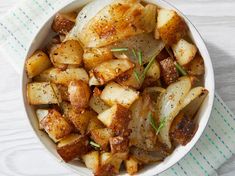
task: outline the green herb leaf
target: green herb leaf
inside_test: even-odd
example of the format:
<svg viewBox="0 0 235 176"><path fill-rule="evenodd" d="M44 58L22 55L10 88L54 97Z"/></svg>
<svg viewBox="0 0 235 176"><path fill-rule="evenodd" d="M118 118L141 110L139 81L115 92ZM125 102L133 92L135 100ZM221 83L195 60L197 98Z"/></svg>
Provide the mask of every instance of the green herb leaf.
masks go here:
<svg viewBox="0 0 235 176"><path fill-rule="evenodd" d="M135 49L132 49L132 53L135 59L137 59L137 55Z"/></svg>
<svg viewBox="0 0 235 176"><path fill-rule="evenodd" d="M88 142L91 143L89 144L96 148L100 148L101 146L93 141Z"/></svg>
<svg viewBox="0 0 235 176"><path fill-rule="evenodd" d="M143 63L142 51L138 51L137 55L138 53L138 60L140 65L144 64Z"/></svg>
<svg viewBox="0 0 235 176"><path fill-rule="evenodd" d="M146 66L142 75L143 80L144 79L146 74L151 67L154 61L155 61L155 57L157 56L153 56L151 60L149 62L147 66Z"/></svg>
<svg viewBox="0 0 235 176"><path fill-rule="evenodd" d="M134 71L134 75L136 80L140 83L141 82L139 76L138 72L135 70Z"/></svg>
<svg viewBox="0 0 235 176"><path fill-rule="evenodd" d="M165 118L161 120L158 127L157 127L154 119L151 112L150 111L149 115L148 115L151 126L153 127L156 132L156 135L158 135L160 131L165 125L166 121Z"/></svg>
<svg viewBox="0 0 235 176"><path fill-rule="evenodd" d="M117 52L128 51L130 49L126 48L112 48L111 51L113 52Z"/></svg>
<svg viewBox="0 0 235 176"><path fill-rule="evenodd" d="M180 74L184 76L188 75L186 71L181 65L176 62L175 61L175 66L177 70Z"/></svg>

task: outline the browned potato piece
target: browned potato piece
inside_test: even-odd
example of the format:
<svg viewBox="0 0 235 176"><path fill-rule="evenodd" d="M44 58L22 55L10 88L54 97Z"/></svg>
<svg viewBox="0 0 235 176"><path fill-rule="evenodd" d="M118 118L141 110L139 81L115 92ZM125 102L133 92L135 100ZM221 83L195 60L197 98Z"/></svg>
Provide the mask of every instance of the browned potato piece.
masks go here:
<svg viewBox="0 0 235 176"><path fill-rule="evenodd" d="M160 60L161 71L162 77L163 79L165 84L168 85L169 85L174 82L179 78L179 75L175 66L174 61L170 58L166 58L168 59L165 59L161 61Z"/></svg>
<svg viewBox="0 0 235 176"><path fill-rule="evenodd" d="M74 40L69 40L55 46L57 47L53 49L51 49L50 57L53 63L58 64L68 64L77 65L81 65L83 56L83 49L78 41Z"/></svg>
<svg viewBox="0 0 235 176"><path fill-rule="evenodd" d="M117 103L127 108L129 108L133 102L139 98L139 92L136 91L130 88L122 86L114 82L110 82L112 83L107 84L101 94L100 97L105 103L111 106Z"/></svg>
<svg viewBox="0 0 235 176"><path fill-rule="evenodd" d="M80 109L88 107L89 103L90 95L90 89L88 85L88 84L83 81L79 80L80 81L71 81L68 87L69 97L71 103L75 108Z"/></svg>
<svg viewBox="0 0 235 176"><path fill-rule="evenodd" d="M145 32L149 33L153 31L155 27L156 21L157 6L152 4L148 4L144 7L144 11L142 19L143 21L143 26L145 26Z"/></svg>
<svg viewBox="0 0 235 176"><path fill-rule="evenodd" d="M130 157L126 160L125 161L125 167L128 173L128 174L132 175L138 172L138 162L135 158L131 156L132 157Z"/></svg>
<svg viewBox="0 0 235 176"><path fill-rule="evenodd" d="M48 109L38 109L37 108L36 113L38 119L39 125L39 129L42 130L43 130L43 128L40 122L42 121L40 120L42 120L48 115L49 111Z"/></svg>
<svg viewBox="0 0 235 176"><path fill-rule="evenodd" d="M85 110L79 113L78 113L73 110L71 110L69 114L69 118L72 122L77 130L82 134L85 134L87 130L87 128L91 118L96 118L96 116L97 116L95 112L91 110Z"/></svg>
<svg viewBox="0 0 235 176"><path fill-rule="evenodd" d="M97 79L102 85L114 79L121 74L130 69L134 67L135 65L127 59L114 59L102 63L93 69L92 72Z"/></svg>
<svg viewBox="0 0 235 176"><path fill-rule="evenodd" d="M34 82L32 83L28 83L27 86L27 99L29 104L34 105L51 104L57 104L61 102L61 96L58 90L56 85L52 83L47 82L43 82L37 83L39 82Z"/></svg>
<svg viewBox="0 0 235 176"><path fill-rule="evenodd" d="M91 137L95 142L101 146L102 150L106 150L108 146L109 142L109 140L113 135L113 133L111 129L107 128L103 128L101 129L95 129L91 131Z"/></svg>
<svg viewBox="0 0 235 176"><path fill-rule="evenodd" d="M65 162L68 162L79 156L81 156L85 154L89 151L89 143L88 138L87 136L83 136L76 134L72 134L62 139L59 143L57 147L57 151L62 158Z"/></svg>
<svg viewBox="0 0 235 176"><path fill-rule="evenodd" d="M201 58L200 54L197 54L193 60L189 63L187 67L187 71L190 75L199 76L204 74L205 72L204 61L202 57Z"/></svg>
<svg viewBox="0 0 235 176"><path fill-rule="evenodd" d="M52 26L52 30L60 34L64 34L64 35L68 33L73 27L75 24L75 22L77 14L73 12L71 13L66 14L58 13L57 13L54 19Z"/></svg>
<svg viewBox="0 0 235 176"><path fill-rule="evenodd" d="M185 115L183 114L185 113L179 113L174 119L174 120L171 126L170 132L170 136L173 141L177 144L185 145L191 140L195 133L197 129L197 124L191 119Z"/></svg>
<svg viewBox="0 0 235 176"><path fill-rule="evenodd" d="M87 132L86 133L88 134L92 131L96 129L100 129L105 127L103 123L96 117L92 117L89 122L87 129Z"/></svg>
<svg viewBox="0 0 235 176"><path fill-rule="evenodd" d="M43 128L48 134L51 139L55 142L57 142L62 138L70 134L71 130L72 130L69 124L68 123L62 116L59 112L53 109L50 109L48 115L41 120L40 123Z"/></svg>
<svg viewBox="0 0 235 176"><path fill-rule="evenodd" d="M176 43L182 38L185 36L188 30L188 28L185 22L175 11L171 10L164 9L160 9L159 11L158 9L157 26L160 36L164 42L165 43L170 46Z"/></svg>
<svg viewBox="0 0 235 176"><path fill-rule="evenodd" d="M125 133L128 129L128 125L131 119L131 112L126 108L118 104L115 104L109 109L99 114L97 118L102 122L109 128L113 130L116 135L119 135Z"/></svg>
<svg viewBox="0 0 235 176"><path fill-rule="evenodd" d="M194 58L197 52L197 47L193 44L190 43L183 39L180 39L176 44L172 46L172 49L174 53L174 55L178 63L183 66L186 65L191 62Z"/></svg>
<svg viewBox="0 0 235 176"><path fill-rule="evenodd" d="M69 101L69 98L68 87L63 85L57 84L58 91L60 92L61 98L63 101Z"/></svg>
<svg viewBox="0 0 235 176"><path fill-rule="evenodd" d="M92 151L82 156L82 158L87 168L91 169L93 172L94 173L96 172L99 166L99 152L97 151Z"/></svg>
<svg viewBox="0 0 235 176"><path fill-rule="evenodd" d="M42 72L50 67L51 67L51 63L49 57L42 51L39 50L37 51L30 57L26 60L25 67L27 75L29 78L33 78L33 77L38 75Z"/></svg>
<svg viewBox="0 0 235 176"><path fill-rule="evenodd" d="M94 68L103 62L110 60L113 58L112 53L110 50L111 49L105 48L85 48L84 50L83 61L86 69L89 70L93 69Z"/></svg>
<svg viewBox="0 0 235 176"><path fill-rule="evenodd" d="M113 153L117 153L128 152L129 148L129 141L127 137L117 136L115 137L113 137L109 139L110 146L111 148L111 152Z"/></svg>
<svg viewBox="0 0 235 176"><path fill-rule="evenodd" d="M104 165L99 167L95 174L95 176L114 176L115 174L115 169L114 165L110 164L106 164Z"/></svg>
<svg viewBox="0 0 235 176"><path fill-rule="evenodd" d="M64 70L64 71L57 68L52 68L47 70L46 70L39 75L34 78L34 81L42 82L46 81L50 82L48 81L58 84L60 84L68 86L71 81L81 80L87 82L88 84L89 78L87 72L82 68L72 68Z"/></svg>

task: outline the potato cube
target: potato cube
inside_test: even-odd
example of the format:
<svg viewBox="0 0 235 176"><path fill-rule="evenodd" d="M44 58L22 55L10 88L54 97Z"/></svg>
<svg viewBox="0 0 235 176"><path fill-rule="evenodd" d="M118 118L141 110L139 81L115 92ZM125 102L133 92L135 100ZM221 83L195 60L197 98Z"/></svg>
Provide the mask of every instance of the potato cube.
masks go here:
<svg viewBox="0 0 235 176"><path fill-rule="evenodd" d="M39 125L39 129L42 130L43 130L43 128L40 122L48 115L49 111L48 109L38 109L37 108L36 113L38 119Z"/></svg>
<svg viewBox="0 0 235 176"><path fill-rule="evenodd" d="M113 58L112 53L110 50L111 49L105 48L85 48L83 57L83 61L86 69L89 70L90 70L94 68L103 62L110 60Z"/></svg>
<svg viewBox="0 0 235 176"><path fill-rule="evenodd" d="M130 111L126 108L118 104L115 104L109 109L99 114L97 118L102 122L109 128L112 129L115 134L118 135L122 134L127 131L128 127L128 125L131 119L131 115Z"/></svg>
<svg viewBox="0 0 235 176"><path fill-rule="evenodd" d="M61 96L55 84L47 82L43 82L39 83L37 82L33 82L35 83L28 83L27 86L27 97L29 104L34 105L51 104L57 104L61 102Z"/></svg>
<svg viewBox="0 0 235 176"><path fill-rule="evenodd" d="M205 72L204 60L203 59L200 54L197 54L193 60L188 64L186 70L187 68L187 71L190 75L197 76L203 75Z"/></svg>
<svg viewBox="0 0 235 176"><path fill-rule="evenodd" d="M48 115L41 120L40 123L43 128L48 134L51 139L55 142L57 142L62 138L70 134L71 130L72 130L69 124L68 123L62 116L59 112L53 109L50 109Z"/></svg>
<svg viewBox="0 0 235 176"><path fill-rule="evenodd" d="M129 141L127 137L119 136L115 136L117 137L113 137L109 139L110 146L111 148L111 152L114 153L119 153L128 152L129 146Z"/></svg>
<svg viewBox="0 0 235 176"><path fill-rule="evenodd" d="M166 85L170 85L172 83L177 81L179 77L179 75L175 66L173 59L172 60L169 56L169 58L165 59L161 61L160 60L161 72L163 80Z"/></svg>
<svg viewBox="0 0 235 176"><path fill-rule="evenodd" d="M138 162L134 157L130 157L126 160L125 161L125 166L128 173L128 174L132 175L138 172Z"/></svg>
<svg viewBox="0 0 235 176"><path fill-rule="evenodd" d="M92 151L82 156L82 158L87 168L91 169L93 172L94 173L96 172L99 166L99 152L97 151Z"/></svg>
<svg viewBox="0 0 235 176"><path fill-rule="evenodd" d="M160 74L161 72L159 63L156 61L154 61L149 69L146 74L146 77L148 77L156 81L157 80L160 78Z"/></svg>
<svg viewBox="0 0 235 176"><path fill-rule="evenodd" d="M87 82L88 84L89 78L87 72L82 68L73 68L67 69L63 71L57 68L53 68L46 70L40 74L41 75L36 76L34 80L37 81L41 82L48 81L58 84L62 84L63 85L68 86L71 81L81 80Z"/></svg>
<svg viewBox="0 0 235 176"><path fill-rule="evenodd" d="M187 34L188 28L185 22L175 11L166 9L161 9L159 10L158 11L157 24L157 28L160 35L160 36L164 42L166 44L170 46L176 43Z"/></svg>
<svg viewBox="0 0 235 176"><path fill-rule="evenodd" d="M58 33L61 34L65 35L72 29L75 24L75 22L77 14L73 12L71 13L64 14L60 13L56 14L56 15L53 21L52 28L53 31Z"/></svg>
<svg viewBox="0 0 235 176"><path fill-rule="evenodd" d="M178 44L173 45L172 48L173 51L175 56L178 63L183 66L186 65L192 61L195 56L197 52L197 50L196 46L190 43L183 39L180 40L176 43Z"/></svg>
<svg viewBox="0 0 235 176"><path fill-rule="evenodd" d="M89 103L90 95L90 89L87 83L81 80L77 80L79 81L71 81L68 87L69 99L73 107L77 109L82 109L88 107Z"/></svg>
<svg viewBox="0 0 235 176"><path fill-rule="evenodd" d="M53 63L60 64L64 64L81 65L83 56L83 49L78 41L74 40L69 40L57 45L56 46L54 49L51 49L50 56L51 59Z"/></svg>
<svg viewBox="0 0 235 176"><path fill-rule="evenodd" d="M33 77L38 75L45 70L51 67L51 62L48 56L42 51L38 50L30 57L26 60L25 67L27 75L29 78L33 78Z"/></svg>
<svg viewBox="0 0 235 176"><path fill-rule="evenodd" d="M90 75L89 84L89 86L100 86L101 85L99 81L98 81L94 75Z"/></svg>
<svg viewBox="0 0 235 176"><path fill-rule="evenodd" d="M102 150L106 150L108 146L109 142L109 140L113 135L113 133L111 129L107 128L103 128L101 129L95 129L91 131L91 137L95 142L101 146Z"/></svg>
<svg viewBox="0 0 235 176"><path fill-rule="evenodd" d="M57 84L57 87L59 92L61 96L61 99L64 101L69 101L69 98L68 87L64 85Z"/></svg>
<svg viewBox="0 0 235 176"><path fill-rule="evenodd" d="M92 131L96 129L100 129L105 127L103 123L96 117L92 117L89 122L88 126L87 127L87 132L85 133L90 134L91 132Z"/></svg>
<svg viewBox="0 0 235 176"><path fill-rule="evenodd" d="M122 86L116 83L112 82L112 83L107 84L102 92L101 96L100 96L103 101L107 104L111 106L117 103L127 108L129 108L134 101L139 98L139 92L136 91L127 87Z"/></svg>
<svg viewBox="0 0 235 176"><path fill-rule="evenodd" d="M121 74L130 69L134 67L134 64L127 59L114 59L102 63L93 69L92 72L97 79L102 85L114 79Z"/></svg>
<svg viewBox="0 0 235 176"><path fill-rule="evenodd" d="M77 134L72 134L62 139L59 143L57 147L57 151L58 153L62 158L65 162L68 162L76 158L77 157L81 156L85 154L89 151L89 144L88 137L79 135Z"/></svg>

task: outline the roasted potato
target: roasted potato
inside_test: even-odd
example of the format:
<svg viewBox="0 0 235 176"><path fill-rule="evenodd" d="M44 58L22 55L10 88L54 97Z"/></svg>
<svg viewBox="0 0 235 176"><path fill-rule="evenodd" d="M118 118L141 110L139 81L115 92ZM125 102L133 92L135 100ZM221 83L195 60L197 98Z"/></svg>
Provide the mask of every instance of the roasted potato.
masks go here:
<svg viewBox="0 0 235 176"><path fill-rule="evenodd" d="M57 84L57 88L61 96L62 101L69 101L69 98L68 87L64 85Z"/></svg>
<svg viewBox="0 0 235 176"><path fill-rule="evenodd" d="M53 50L52 48L50 54L50 59L51 59L53 63L58 64L64 64L69 65L67 64L80 66L82 63L83 53L83 49L78 41L74 40L69 40L57 45L56 46Z"/></svg>
<svg viewBox="0 0 235 176"><path fill-rule="evenodd" d="M43 118L40 122L41 127L47 132L50 137L54 142L57 142L61 139L69 134L71 134L70 133L72 129L70 125L68 123L62 116L59 112L53 109L50 109L46 117Z"/></svg>
<svg viewBox="0 0 235 176"><path fill-rule="evenodd" d="M78 109L82 109L88 107L89 103L90 95L90 89L87 83L83 81L79 80L80 81L71 81L68 87L69 99L73 107L77 108Z"/></svg>
<svg viewBox="0 0 235 176"><path fill-rule="evenodd" d="M109 139L110 146L111 148L111 152L114 153L119 153L128 152L129 148L129 141L127 137L119 136L115 136L117 137L113 137Z"/></svg>
<svg viewBox="0 0 235 176"><path fill-rule="evenodd" d="M77 111L72 110L69 114L69 118L72 122L77 130L78 131L83 135L86 134L88 125L89 125L90 121L90 119L95 118L97 117L95 116L97 116L95 112L91 110L85 110L79 113L75 112Z"/></svg>
<svg viewBox="0 0 235 176"><path fill-rule="evenodd" d="M113 135L113 133L111 129L107 128L99 128L101 129L97 129L91 130L91 137L96 143L100 145L102 150L107 150L108 144L109 144L109 140Z"/></svg>
<svg viewBox="0 0 235 176"><path fill-rule="evenodd" d="M156 22L157 6L152 4L148 4L144 7L144 11L142 19L143 23L143 25L145 28L145 32L147 32L148 33L153 31L155 27L156 23Z"/></svg>
<svg viewBox="0 0 235 176"><path fill-rule="evenodd" d="M96 129L98 129L105 128L104 124L96 117L92 117L89 122L89 124L88 124L86 133L88 134L92 133L90 132Z"/></svg>
<svg viewBox="0 0 235 176"><path fill-rule="evenodd" d="M170 58L165 59L161 61L160 60L161 72L163 80L166 85L169 85L174 82L179 78L179 75L176 68L173 60L169 57Z"/></svg>
<svg viewBox="0 0 235 176"><path fill-rule="evenodd" d="M28 103L32 105L53 104L57 104L61 102L61 96L58 90L56 85L52 83L48 82L35 82L33 83L28 83L27 86L27 95Z"/></svg>
<svg viewBox="0 0 235 176"><path fill-rule="evenodd" d="M100 162L99 159L100 161L99 156L99 152L97 151L92 151L82 156L82 160L83 160L87 168L91 169L93 172L94 173L96 172L99 166Z"/></svg>
<svg viewBox="0 0 235 176"><path fill-rule="evenodd" d="M105 103L111 106L117 103L118 103L123 106L127 108L129 108L134 101L139 98L139 92L136 91L127 87L125 87L113 82L107 84L102 92L101 96L100 97Z"/></svg>
<svg viewBox="0 0 235 176"><path fill-rule="evenodd" d="M75 22L77 14L74 12L65 14L59 13L57 13L53 21L52 28L53 31L60 34L64 34L64 35L68 33L73 27L75 24Z"/></svg>
<svg viewBox="0 0 235 176"><path fill-rule="evenodd" d="M197 52L197 49L195 45L190 43L183 39L180 40L174 45L172 47L173 52L176 59L179 64L183 66L186 65L191 62L194 58Z"/></svg>
<svg viewBox="0 0 235 176"><path fill-rule="evenodd" d="M128 174L132 175L138 172L138 162L134 157L130 156L126 161L125 159L125 166L126 170L128 173Z"/></svg>
<svg viewBox="0 0 235 176"><path fill-rule="evenodd" d="M193 60L187 65L186 69L189 74L195 76L200 76L204 74L205 72L204 60L203 59L200 55L201 54L197 54Z"/></svg>
<svg viewBox="0 0 235 176"><path fill-rule="evenodd" d="M99 83L103 85L104 84L114 79L121 74L130 69L134 67L134 64L128 60L126 59L114 59L102 63L93 69L92 72L99 82Z"/></svg>
<svg viewBox="0 0 235 176"><path fill-rule="evenodd" d="M99 114L97 118L102 122L109 128L113 130L116 135L119 135L125 133L128 129L128 125L131 119L131 114L129 110L121 105L117 104L115 104L109 109Z"/></svg>
<svg viewBox="0 0 235 176"><path fill-rule="evenodd" d="M83 60L84 64L86 69L89 70L93 69L94 68L103 62L113 59L113 56L111 51L109 50L111 49L105 48L86 48L84 49Z"/></svg>
<svg viewBox="0 0 235 176"><path fill-rule="evenodd" d="M187 34L188 28L185 22L175 11L171 10L163 9L159 9L158 11L157 24L157 28L159 32L161 38L167 45L171 46L176 43Z"/></svg>
<svg viewBox="0 0 235 176"><path fill-rule="evenodd" d="M44 118L48 115L49 111L48 109L38 109L37 108L36 113L38 119L39 125L39 129L42 130L43 130L43 128L40 122L42 122L40 121L44 119L42 118Z"/></svg>
<svg viewBox="0 0 235 176"><path fill-rule="evenodd" d="M88 83L89 79L87 72L82 68L73 68L67 69L63 71L57 68L52 68L47 70L46 70L39 75L35 77L34 81L42 82L49 81L57 84L61 84L67 86L68 86L71 81L81 80Z"/></svg>
<svg viewBox="0 0 235 176"><path fill-rule="evenodd" d="M100 113L110 108L110 106L106 105L104 101L100 98L100 95L98 95L92 94L94 95L90 98L89 105L95 112Z"/></svg>
<svg viewBox="0 0 235 176"><path fill-rule="evenodd" d="M159 79L161 75L160 72L161 74L160 66L158 62L156 61L154 61L149 69L146 74L146 78L150 78L155 81Z"/></svg>
<svg viewBox="0 0 235 176"><path fill-rule="evenodd" d="M25 67L27 75L29 78L33 78L33 77L38 75L45 70L51 67L51 62L48 56L42 51L38 50L30 57L26 60Z"/></svg>
<svg viewBox="0 0 235 176"><path fill-rule="evenodd" d="M85 154L89 151L89 143L88 138L89 137L76 134L72 134L66 137L61 140L60 141L57 147L57 151L62 158L65 162L68 162L79 156L83 156Z"/></svg>

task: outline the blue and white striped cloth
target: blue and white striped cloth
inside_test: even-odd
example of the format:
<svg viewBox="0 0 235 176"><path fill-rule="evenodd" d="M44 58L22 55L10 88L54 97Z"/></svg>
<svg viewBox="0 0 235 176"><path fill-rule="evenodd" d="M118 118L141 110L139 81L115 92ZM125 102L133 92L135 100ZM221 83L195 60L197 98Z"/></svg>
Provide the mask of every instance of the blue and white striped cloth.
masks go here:
<svg viewBox="0 0 235 176"><path fill-rule="evenodd" d="M192 150L178 163L160 175L163 176L203 176L216 175L216 169L219 167L235 153L235 116L227 107L217 94L215 96L215 100L213 110L207 128L200 139ZM58 9L74 0L25 0L24 2L10 12L0 20L0 52L6 55L6 57L15 69L20 73L23 65L27 49L29 45L41 26L42 26L50 15L55 13Z"/></svg>

